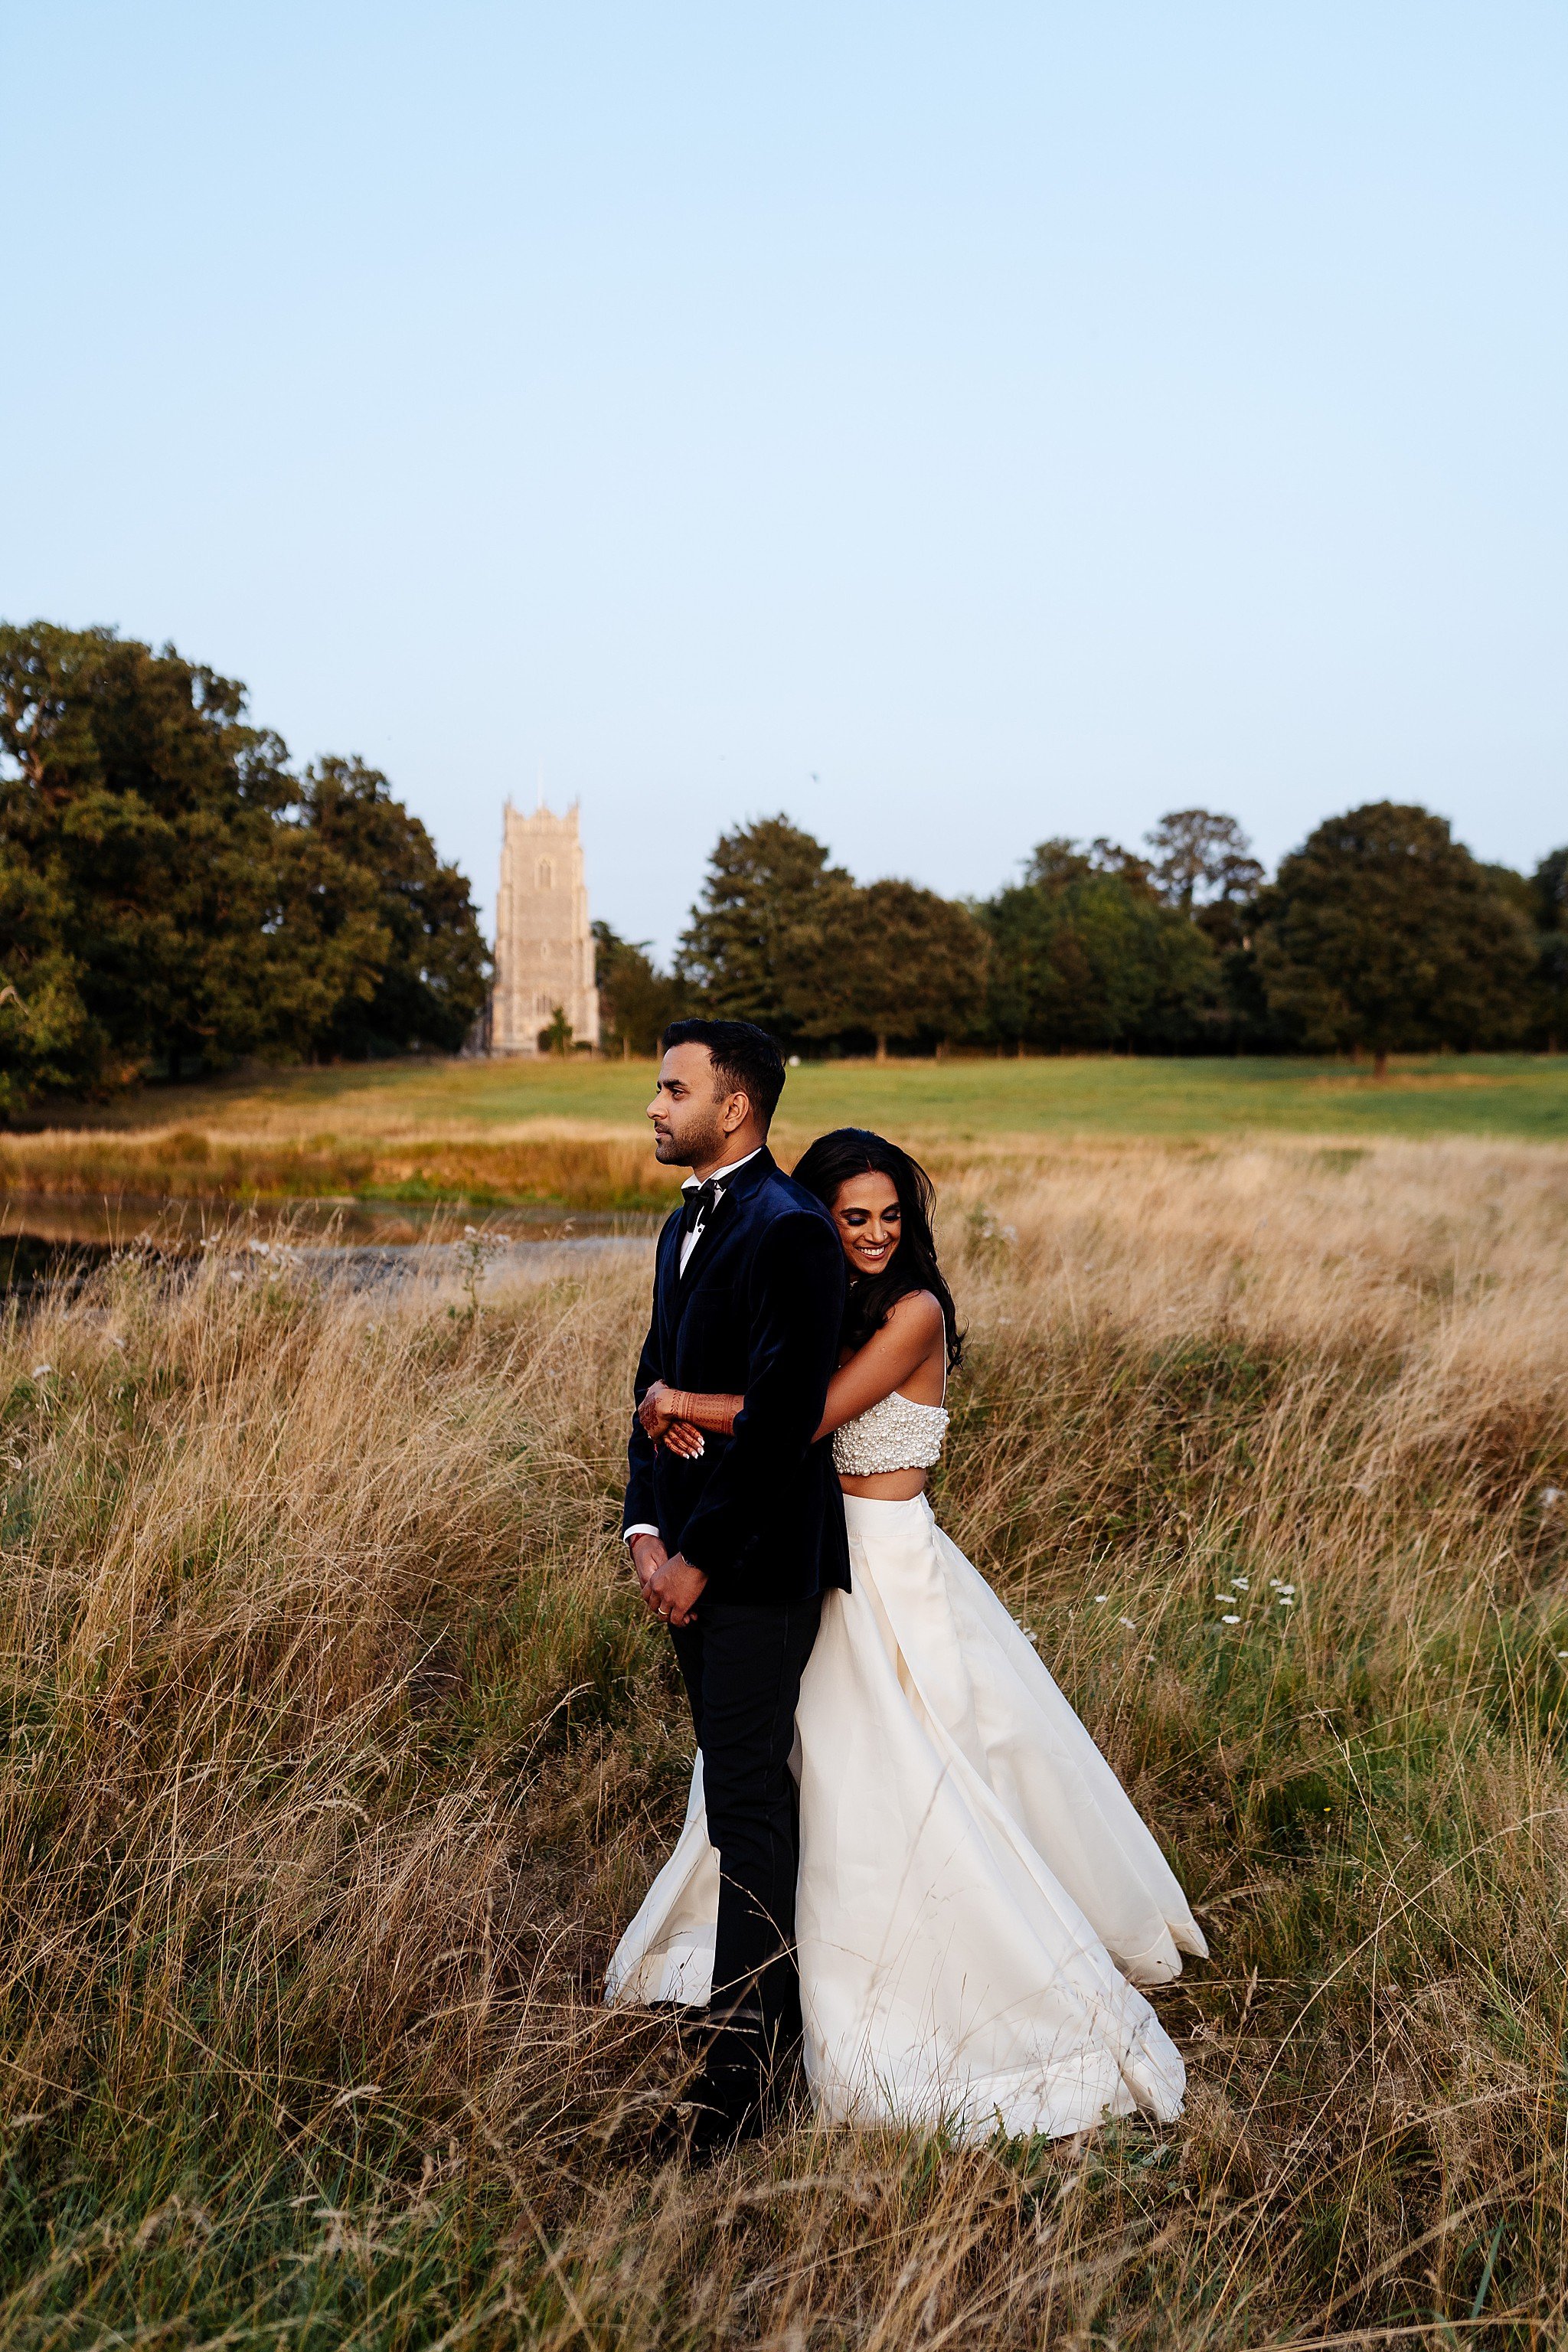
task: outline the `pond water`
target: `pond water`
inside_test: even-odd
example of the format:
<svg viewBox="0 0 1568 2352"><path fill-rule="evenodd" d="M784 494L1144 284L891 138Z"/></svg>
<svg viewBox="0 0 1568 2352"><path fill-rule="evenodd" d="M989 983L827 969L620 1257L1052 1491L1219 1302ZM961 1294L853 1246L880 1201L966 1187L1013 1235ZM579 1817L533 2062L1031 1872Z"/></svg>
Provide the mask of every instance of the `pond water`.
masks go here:
<svg viewBox="0 0 1568 2352"><path fill-rule="evenodd" d="M120 1250L138 1247L176 1263L216 1246L242 1250L261 1264L273 1257L358 1282L395 1282L463 1271L472 1264L476 1236L488 1265L545 1274L586 1257L644 1249L662 1221L658 1215L574 1213L546 1207L466 1208L460 1205L372 1202L353 1199L261 1200L244 1203L120 1194L95 1199L12 1191L0 1194L0 1289L27 1291L61 1278L75 1280Z"/></svg>

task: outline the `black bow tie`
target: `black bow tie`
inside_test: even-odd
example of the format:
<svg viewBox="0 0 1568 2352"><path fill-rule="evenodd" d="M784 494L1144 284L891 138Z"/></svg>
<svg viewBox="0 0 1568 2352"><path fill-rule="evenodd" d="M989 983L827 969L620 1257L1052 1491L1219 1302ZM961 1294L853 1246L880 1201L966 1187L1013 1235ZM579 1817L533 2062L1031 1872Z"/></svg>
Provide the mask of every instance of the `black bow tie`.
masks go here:
<svg viewBox="0 0 1568 2352"><path fill-rule="evenodd" d="M716 1204L719 1190L715 1180L710 1179L685 1190L680 1229L683 1235L691 1233L700 1222L710 1215Z"/></svg>

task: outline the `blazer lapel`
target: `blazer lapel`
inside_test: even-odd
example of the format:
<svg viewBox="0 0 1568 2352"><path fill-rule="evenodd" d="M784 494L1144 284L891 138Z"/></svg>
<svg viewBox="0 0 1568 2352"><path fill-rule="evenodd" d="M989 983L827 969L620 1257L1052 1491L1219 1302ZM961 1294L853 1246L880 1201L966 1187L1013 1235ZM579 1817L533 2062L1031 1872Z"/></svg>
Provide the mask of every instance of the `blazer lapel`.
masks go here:
<svg viewBox="0 0 1568 2352"><path fill-rule="evenodd" d="M679 1265L680 1235L679 1213L668 1223L660 1236L656 1261L656 1298L662 1328L661 1349L668 1356L668 1345L679 1318L681 1284Z"/></svg>
<svg viewBox="0 0 1568 2352"><path fill-rule="evenodd" d="M671 1264L672 1322L678 1328L688 1302L699 1286L697 1277L732 1224L746 1196L771 1173L776 1164L765 1146L725 1183L722 1192L706 1221L684 1277L679 1271L680 1238L678 1232Z"/></svg>

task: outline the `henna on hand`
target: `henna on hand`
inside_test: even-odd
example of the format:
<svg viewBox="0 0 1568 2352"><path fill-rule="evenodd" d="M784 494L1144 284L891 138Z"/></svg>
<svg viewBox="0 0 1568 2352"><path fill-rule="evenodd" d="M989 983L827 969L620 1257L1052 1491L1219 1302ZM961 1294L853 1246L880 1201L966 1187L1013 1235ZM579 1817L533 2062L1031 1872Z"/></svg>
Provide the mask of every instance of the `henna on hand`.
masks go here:
<svg viewBox="0 0 1568 2352"><path fill-rule="evenodd" d="M654 1381L637 1407L637 1420L649 1439L657 1443L662 1436L675 1416L668 1407L673 1393L663 1381Z"/></svg>
<svg viewBox="0 0 1568 2352"><path fill-rule="evenodd" d="M731 1434L745 1401L742 1394L721 1392L696 1392L667 1389L661 1408L671 1422L684 1422L699 1431L725 1435Z"/></svg>

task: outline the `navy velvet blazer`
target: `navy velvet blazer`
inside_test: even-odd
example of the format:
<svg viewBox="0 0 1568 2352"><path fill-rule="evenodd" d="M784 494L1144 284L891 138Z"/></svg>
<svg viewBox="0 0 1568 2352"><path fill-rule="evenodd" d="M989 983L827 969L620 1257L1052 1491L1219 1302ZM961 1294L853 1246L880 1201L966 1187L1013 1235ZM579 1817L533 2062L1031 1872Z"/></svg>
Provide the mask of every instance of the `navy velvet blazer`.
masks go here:
<svg viewBox="0 0 1568 2352"><path fill-rule="evenodd" d="M830 1440L812 1443L837 1359L847 1276L837 1234L823 1204L782 1172L765 1149L727 1180L722 1197L706 1223L684 1278L679 1276L680 1215L673 1214L658 1236L652 1321L636 1377L637 1401L657 1378L688 1391L742 1393L746 1402L731 1437L707 1435L704 1456L688 1462L652 1444L634 1421L623 1525L655 1524L672 1556L679 1551L704 1572L715 1599L773 1605L849 1584L847 1542Z"/></svg>

